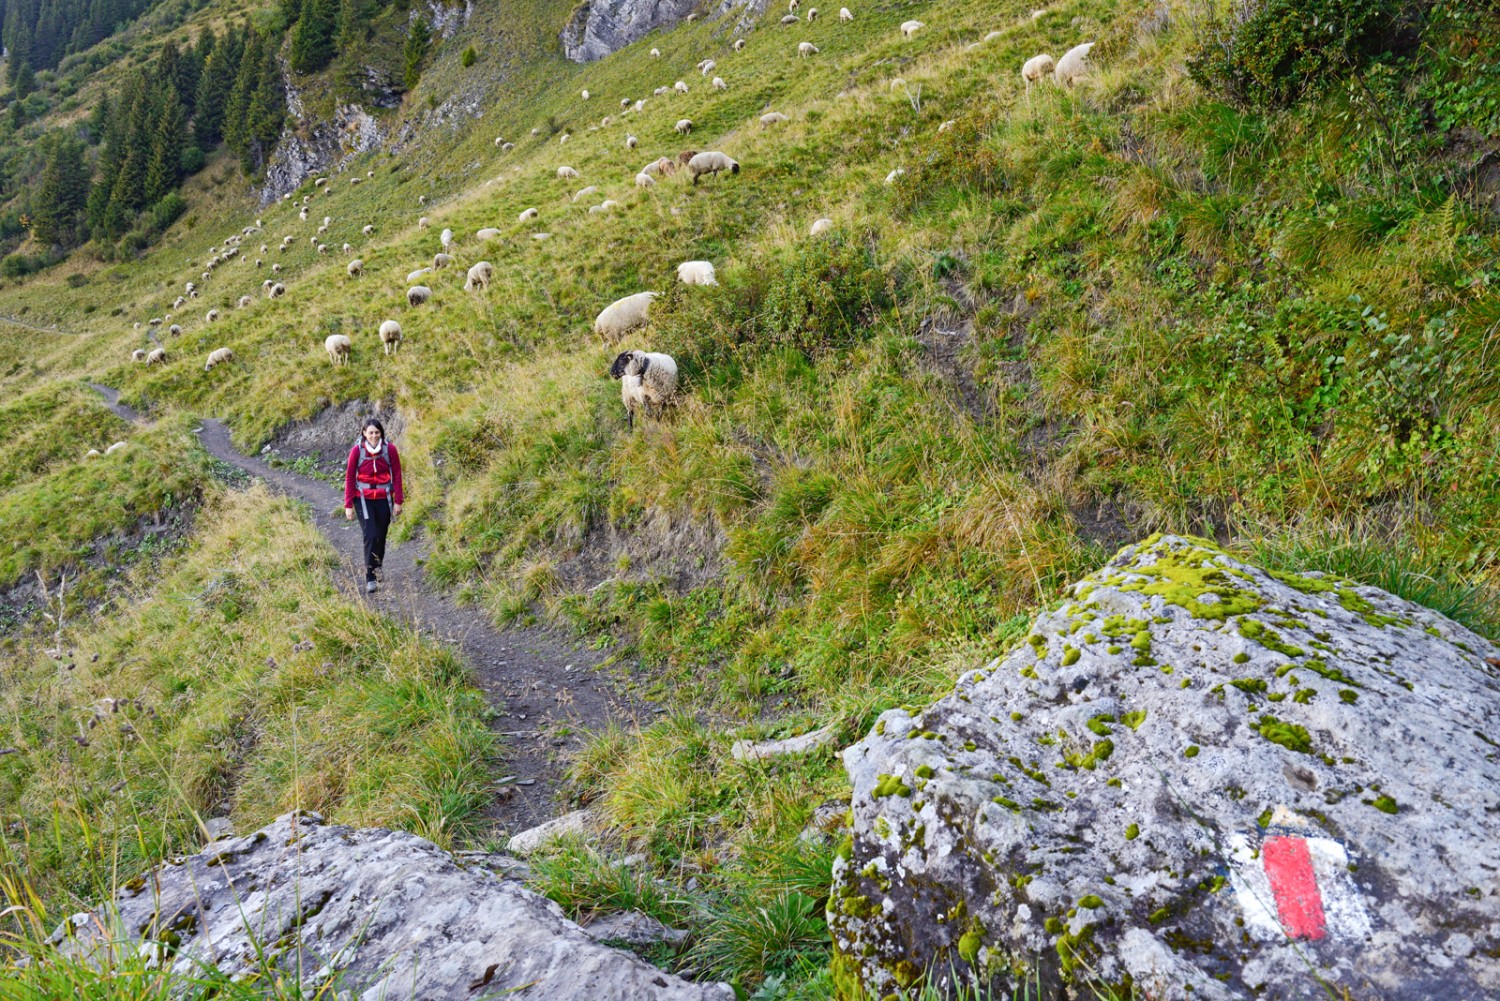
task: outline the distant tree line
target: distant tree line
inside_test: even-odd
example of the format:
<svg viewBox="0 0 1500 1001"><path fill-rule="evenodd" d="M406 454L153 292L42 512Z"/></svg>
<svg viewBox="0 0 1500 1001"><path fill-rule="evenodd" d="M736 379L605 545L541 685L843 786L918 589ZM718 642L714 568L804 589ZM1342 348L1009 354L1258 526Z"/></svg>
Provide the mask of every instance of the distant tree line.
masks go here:
<svg viewBox="0 0 1500 1001"><path fill-rule="evenodd" d="M152 6L155 0L0 0L0 42L8 52L8 79L22 97L31 89L31 76L36 70L56 68L64 56L87 49L105 39Z"/></svg>

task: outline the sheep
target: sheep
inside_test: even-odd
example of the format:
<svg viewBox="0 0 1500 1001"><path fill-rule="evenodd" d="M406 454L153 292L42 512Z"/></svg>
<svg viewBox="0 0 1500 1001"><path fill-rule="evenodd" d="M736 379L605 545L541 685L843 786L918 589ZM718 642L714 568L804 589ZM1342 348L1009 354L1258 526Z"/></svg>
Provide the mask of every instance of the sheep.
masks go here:
<svg viewBox="0 0 1500 1001"><path fill-rule="evenodd" d="M655 179L648 174L644 173L638 173L635 177L634 181L637 188L648 188L656 184Z"/></svg>
<svg viewBox="0 0 1500 1001"><path fill-rule="evenodd" d="M721 90L727 90L727 83L720 77L715 76L711 81L711 85L714 89Z"/></svg>
<svg viewBox="0 0 1500 1001"><path fill-rule="evenodd" d="M510 142L506 142L502 147L502 151L508 152L514 150L514 143Z"/></svg>
<svg viewBox="0 0 1500 1001"><path fill-rule="evenodd" d="M282 266L279 262L275 263L271 266L271 271L275 274L279 274L282 270Z"/></svg>
<svg viewBox="0 0 1500 1001"><path fill-rule="evenodd" d="M571 201L575 203L586 197L598 192L598 187L594 185L590 185L583 188L578 191L572 196Z"/></svg>
<svg viewBox="0 0 1500 1001"><path fill-rule="evenodd" d="M788 12L795 12L800 6L799 0L789 0L788 5Z"/></svg>
<svg viewBox="0 0 1500 1001"><path fill-rule="evenodd" d="M638 145L638 140L636 136L632 135L626 135L624 146L628 149L635 149Z"/></svg>
<svg viewBox="0 0 1500 1001"><path fill-rule="evenodd" d="M361 183L363 179L359 177L353 177L349 179L350 185L357 185ZM373 176L373 172L372 174L369 176Z"/></svg>
<svg viewBox="0 0 1500 1001"><path fill-rule="evenodd" d="M430 219L424 216L419 218L418 223L419 230L423 230L428 229L430 225Z"/></svg>
<svg viewBox="0 0 1500 1001"><path fill-rule="evenodd" d="M624 111L628 111L631 105L631 99L627 97L628 98L622 98L620 102L620 108Z"/></svg>
<svg viewBox="0 0 1500 1001"><path fill-rule="evenodd" d="M476 231L476 238L481 241L488 241L498 239L501 235L501 230L493 227L487 227Z"/></svg>
<svg viewBox="0 0 1500 1001"><path fill-rule="evenodd" d="M248 295L242 295L237 304L239 308L248 308L252 303L252 298Z"/></svg>
<svg viewBox="0 0 1500 1001"><path fill-rule="evenodd" d="M382 322L379 328L379 336L383 346L384 354L392 354L397 352L402 339L402 332L400 324L393 319Z"/></svg>
<svg viewBox="0 0 1500 1001"><path fill-rule="evenodd" d="M643 109L646 103L644 99L634 101L633 110L639 114Z"/></svg>
<svg viewBox="0 0 1500 1001"><path fill-rule="evenodd" d="M479 261L468 270L466 283L464 287L465 291L482 290L486 291L494 272L493 265L487 261Z"/></svg>
<svg viewBox="0 0 1500 1001"><path fill-rule="evenodd" d="M679 80L673 85L673 89L680 94L685 94L689 93L689 86L683 81Z"/></svg>
<svg viewBox="0 0 1500 1001"><path fill-rule="evenodd" d="M1054 71L1056 63L1051 54L1039 54L1025 61L1021 71L1028 92L1033 83L1040 82L1044 76Z"/></svg>
<svg viewBox="0 0 1500 1001"><path fill-rule="evenodd" d="M671 88L664 85L656 88L653 91L653 96L662 96L671 92Z"/></svg>
<svg viewBox="0 0 1500 1001"><path fill-rule="evenodd" d="M85 460L99 458L103 455L98 449L90 449L84 456Z"/></svg>
<svg viewBox="0 0 1500 1001"><path fill-rule="evenodd" d="M427 197L424 193L423 195L419 195L418 201L420 206L424 206L427 201ZM497 146L499 143L497 140Z"/></svg>
<svg viewBox="0 0 1500 1001"><path fill-rule="evenodd" d="M431 272L434 269L430 267L424 267L408 273L406 277L406 281L408 285L414 284L425 275Z"/></svg>
<svg viewBox="0 0 1500 1001"><path fill-rule="evenodd" d="M409 288L406 294L407 300L410 307L417 307L427 302L432 297L432 291L429 287L421 285L417 285Z"/></svg>
<svg viewBox="0 0 1500 1001"><path fill-rule="evenodd" d="M895 183L899 178L905 174L904 168L898 167L889 172L885 180L885 184L890 185Z"/></svg>
<svg viewBox="0 0 1500 1001"><path fill-rule="evenodd" d="M551 234L547 232L540 232L536 233L533 233L531 237L533 240L538 241L549 239Z"/></svg>
<svg viewBox="0 0 1500 1001"><path fill-rule="evenodd" d="M579 173L573 167L564 165L557 168L556 175L558 179L575 179L579 177Z"/></svg>
<svg viewBox="0 0 1500 1001"><path fill-rule="evenodd" d="M362 276L363 264L362 259L356 259L349 262L346 268L347 275L352 278Z"/></svg>
<svg viewBox="0 0 1500 1001"><path fill-rule="evenodd" d="M826 218L819 218L810 227L809 236L816 237L832 230L834 226L833 220Z"/></svg>
<svg viewBox="0 0 1500 1001"><path fill-rule="evenodd" d="M736 39L733 45L733 50L737 52L743 50L746 44L745 39Z"/></svg>
<svg viewBox="0 0 1500 1001"><path fill-rule="evenodd" d="M783 25L788 25L796 23L800 20L795 14L787 14L780 19L780 23Z"/></svg>
<svg viewBox="0 0 1500 1001"><path fill-rule="evenodd" d="M658 293L649 291L626 296L612 303L599 313L594 324L595 331L606 345L616 344L629 332L647 323L649 306Z"/></svg>
<svg viewBox="0 0 1500 1001"><path fill-rule="evenodd" d="M649 175L671 176L677 169L676 162L666 156L652 161L643 167L641 173Z"/></svg>
<svg viewBox="0 0 1500 1001"><path fill-rule="evenodd" d="M444 250L448 250L454 239L454 235L451 229L445 228L440 235L440 242Z"/></svg>
<svg viewBox="0 0 1500 1001"><path fill-rule="evenodd" d="M182 328L180 325L173 323L168 329L168 333L169 337L178 337L182 335Z"/></svg>
<svg viewBox="0 0 1500 1001"><path fill-rule="evenodd" d="M589 90L585 89L581 91L581 98L586 101L590 99L590 95Z"/></svg>
<svg viewBox="0 0 1500 1001"><path fill-rule="evenodd" d="M679 152L676 159L679 166L686 166L693 156L696 156L698 151L694 150L687 150Z"/></svg>
<svg viewBox="0 0 1500 1001"><path fill-rule="evenodd" d="M132 361L138 363L145 362L148 352L142 348L137 348L132 351L131 356Z"/></svg>
<svg viewBox="0 0 1500 1001"><path fill-rule="evenodd" d="M904 37L911 38L914 34L926 25L922 22L914 20L910 20L900 24L900 30Z"/></svg>
<svg viewBox="0 0 1500 1001"><path fill-rule="evenodd" d="M569 141L571 137L571 133L565 133L560 136L559 141L560 144L565 143Z"/></svg>
<svg viewBox="0 0 1500 1001"><path fill-rule="evenodd" d="M817 19L818 13L817 8L810 8L806 16L806 22L811 23Z"/></svg>
<svg viewBox="0 0 1500 1001"><path fill-rule="evenodd" d="M654 406L658 415L675 400L678 379L676 362L669 356L661 353L650 353L637 350L623 352L612 362L610 370L611 377L621 380L621 397L626 409L628 426L632 428L636 410L641 409L649 417Z"/></svg>
<svg viewBox="0 0 1500 1001"><path fill-rule="evenodd" d="M812 42L804 41L798 44L798 58L804 58L819 53L820 50Z"/></svg>
<svg viewBox="0 0 1500 1001"><path fill-rule="evenodd" d="M233 362L235 358L234 353L230 348L225 347L213 350L207 357L204 370L206 372L219 365Z"/></svg>
<svg viewBox="0 0 1500 1001"><path fill-rule="evenodd" d="M538 218L539 214L538 210L533 207L522 211L518 216L518 221L523 223Z"/></svg>
<svg viewBox="0 0 1500 1001"><path fill-rule="evenodd" d="M123 441L117 441L108 446L104 452L105 456L111 455L126 448L128 443Z"/></svg>
<svg viewBox="0 0 1500 1001"><path fill-rule="evenodd" d="M433 270L445 268L455 262L454 256L444 253L439 253L434 256L432 268L423 270Z"/></svg>
<svg viewBox="0 0 1500 1001"><path fill-rule="evenodd" d="M716 67L716 62L712 59L706 59L697 65L701 75L705 76Z"/></svg>
<svg viewBox="0 0 1500 1001"><path fill-rule="evenodd" d="M164 321L161 317L154 317L148 320L148 326L154 328L162 325Z"/></svg>
<svg viewBox="0 0 1500 1001"><path fill-rule="evenodd" d="M317 246L317 254L326 254L328 249L327 245L320 242Z"/></svg>
<svg viewBox="0 0 1500 1001"><path fill-rule="evenodd" d="M187 300L185 296L179 296L174 300L173 307L175 309L179 309L186 304Z"/></svg>
<svg viewBox="0 0 1500 1001"><path fill-rule="evenodd" d="M956 120L947 120L940 124L937 130L938 133L943 133L951 130L956 124Z"/></svg>
<svg viewBox="0 0 1500 1001"><path fill-rule="evenodd" d="M661 55L660 49L653 47L649 54L651 58L659 58Z"/></svg>
<svg viewBox="0 0 1500 1001"><path fill-rule="evenodd" d="M692 157L687 166L689 172L692 176L693 184L696 185L700 176L708 174L716 175L725 170L737 175L740 171L740 164L721 152L715 151L707 151L699 153Z"/></svg>
<svg viewBox="0 0 1500 1001"><path fill-rule="evenodd" d="M375 228L372 224L368 224L361 228L364 236L372 236L375 232Z"/></svg>
<svg viewBox="0 0 1500 1001"><path fill-rule="evenodd" d="M689 134L693 127L693 122L689 119L684 118L679 120L675 125L674 129L678 134L685 135Z"/></svg>
<svg viewBox="0 0 1500 1001"><path fill-rule="evenodd" d="M268 297L273 299L283 297L286 292L286 288L284 284L278 282L272 284L267 293Z"/></svg>
<svg viewBox="0 0 1500 1001"><path fill-rule="evenodd" d="M160 364L165 365L167 361L167 353L164 348L158 346L145 355L145 364L149 367L153 365Z"/></svg>
<svg viewBox="0 0 1500 1001"><path fill-rule="evenodd" d="M324 344L325 350L328 354L331 362L335 366L347 363L352 347L351 339L347 335L339 334L332 334L325 338Z"/></svg>
<svg viewBox="0 0 1500 1001"><path fill-rule="evenodd" d="M996 30L989 33L981 40L985 43L991 42L1003 37L1004 32Z"/></svg>
<svg viewBox="0 0 1500 1001"><path fill-rule="evenodd" d="M677 269L679 281L688 285L718 285L713 264L708 261L687 261L680 264Z"/></svg>
<svg viewBox="0 0 1500 1001"><path fill-rule="evenodd" d="M1095 43L1089 42L1070 49L1057 61L1053 71L1055 81L1060 85L1070 87L1089 72L1088 55Z"/></svg>

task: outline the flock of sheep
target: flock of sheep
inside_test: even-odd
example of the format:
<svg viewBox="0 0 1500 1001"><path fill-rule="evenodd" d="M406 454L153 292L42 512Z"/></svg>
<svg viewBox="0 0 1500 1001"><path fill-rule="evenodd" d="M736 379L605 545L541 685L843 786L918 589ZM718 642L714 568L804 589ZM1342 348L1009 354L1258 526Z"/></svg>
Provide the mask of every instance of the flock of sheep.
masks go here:
<svg viewBox="0 0 1500 1001"><path fill-rule="evenodd" d="M610 366L610 375L621 382L621 395L631 427L637 413L659 416L675 399L679 375L674 359L662 353L626 349L617 355ZM701 177L740 173L741 165L724 152L685 150L674 156L661 156L647 163L633 178L636 188L649 188L683 170L695 186ZM594 329L605 345L614 347L633 332L647 325L649 308L659 293L647 291L626 296L606 306L595 319ZM1050 73L1059 85L1071 86L1088 72L1091 42L1069 48L1059 60L1043 53L1026 60L1020 71L1027 90ZM434 296L423 276L455 264L453 230L444 228L440 236L441 249L429 264L407 273L406 301L409 308L419 308ZM207 282L216 270L237 258L247 264L251 259L240 255L242 241L264 229L260 219L211 249L200 279ZM149 319L147 334L156 347L134 349L131 359L149 366L168 364L168 354L154 332L165 323L170 337L183 332L170 313ZM687 285L717 285L714 265L707 261L686 261L678 266L678 280ZM495 273L494 264L482 259L468 268L464 291L487 292ZM325 338L323 346L333 366L347 364L355 346L349 335L333 334ZM385 354L396 354L402 342L402 326L395 318L381 321L377 332ZM285 296L287 286L273 278L282 268L275 262L261 289L268 299ZM235 361L233 349L221 346L207 354L204 371ZM322 255L330 248L320 240L334 220L326 215L308 244ZM196 281L186 281L184 292L172 305L178 309L201 294ZM834 229L832 219L818 218L809 229L814 238ZM763 128L789 121L787 115L772 111L759 116ZM351 281L364 276L365 262L355 257L345 267ZM926 26L912 19L899 25L902 36L908 39ZM483 243L502 237L500 228L485 227L474 234ZM581 174L566 164L555 169L558 180L577 180ZM797 23L799 0L790 0L782 24ZM819 54L818 47L804 40L796 48L799 59ZM570 197L574 203L600 192L596 185L584 186ZM672 87L658 87L655 94L688 93L687 83L678 80ZM646 101L623 98L619 104L624 112L641 111ZM587 210L592 214L607 212L619 203L607 198ZM690 135L695 124L685 117L673 127L679 135ZM714 59L705 59L696 66L704 77L718 67ZM518 221L525 224L540 217L533 206L519 213ZM314 192L333 193L328 177L314 180ZM307 222L312 194L302 196L299 219ZM211 307L204 316L210 326L220 319L220 310ZM285 252L294 242L293 235L284 235L276 251ZM906 172L898 166L887 175L886 184L893 183ZM499 136L494 143L504 151L515 149L514 144ZM624 141L628 150L637 148L640 139L629 133ZM847 23L855 17L847 7L839 10L839 21ZM236 301L240 309L252 305L252 296L244 295ZM418 230L427 230L431 220L424 215L418 219ZM715 76L712 87L720 90L728 88L722 77ZM376 233L372 223L360 230L367 239ZM819 14L815 7L807 11L806 20L812 23ZM940 132L949 130L955 123L949 120L938 127ZM743 38L734 42L734 52L744 49ZM264 268L265 257L256 257L255 268ZM549 234L537 231L531 238L544 240ZM354 252L348 242L342 244L344 254ZM363 180L358 176L348 179L351 186ZM112 452L125 445L119 441L107 451ZM268 254L268 245L260 244L260 254ZM985 43L1002 34L992 31ZM589 100L590 91L582 90L582 99ZM1034 11L1033 20L1046 12Z"/></svg>

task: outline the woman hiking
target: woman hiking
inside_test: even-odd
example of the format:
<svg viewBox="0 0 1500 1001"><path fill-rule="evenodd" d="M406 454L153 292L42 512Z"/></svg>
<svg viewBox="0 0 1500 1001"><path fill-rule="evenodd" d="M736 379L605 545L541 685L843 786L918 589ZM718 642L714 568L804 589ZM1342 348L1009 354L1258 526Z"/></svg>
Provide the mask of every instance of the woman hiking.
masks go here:
<svg viewBox="0 0 1500 1001"><path fill-rule="evenodd" d="M363 424L361 438L351 449L347 463L344 502L346 518L352 520L358 515L362 527L366 573L366 593L373 593L377 586L377 571L383 563L387 534L391 520L400 514L404 497L400 461L396 446L386 441L383 425L376 418L367 418Z"/></svg>

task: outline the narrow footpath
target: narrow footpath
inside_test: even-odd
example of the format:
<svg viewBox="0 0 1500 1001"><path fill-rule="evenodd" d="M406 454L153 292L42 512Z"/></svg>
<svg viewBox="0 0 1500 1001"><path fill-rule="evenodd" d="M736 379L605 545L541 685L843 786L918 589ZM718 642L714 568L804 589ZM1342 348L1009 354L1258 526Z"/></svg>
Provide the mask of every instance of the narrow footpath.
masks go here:
<svg viewBox="0 0 1500 1001"><path fill-rule="evenodd" d="M643 724L660 710L627 695L616 679L600 666L608 653L581 647L555 630L539 627L495 628L481 607L461 607L429 583L422 568L430 546L422 538L393 545L388 551L378 591L368 596L363 587L362 540L358 522L344 519L341 492L329 484L241 453L232 446L229 429L221 421L203 420L198 436L208 454L261 480L277 492L308 504L314 524L339 554L342 564L336 575L337 586L352 601L367 602L378 611L458 650L497 713L490 726L501 736L505 776L489 814L510 834L543 822L569 809L559 798L568 753L581 745L583 736L612 722L627 727ZM142 416L120 402L116 391L104 385L89 383L115 413L129 421L142 422Z"/></svg>

